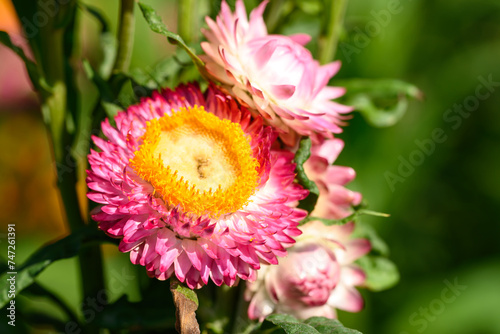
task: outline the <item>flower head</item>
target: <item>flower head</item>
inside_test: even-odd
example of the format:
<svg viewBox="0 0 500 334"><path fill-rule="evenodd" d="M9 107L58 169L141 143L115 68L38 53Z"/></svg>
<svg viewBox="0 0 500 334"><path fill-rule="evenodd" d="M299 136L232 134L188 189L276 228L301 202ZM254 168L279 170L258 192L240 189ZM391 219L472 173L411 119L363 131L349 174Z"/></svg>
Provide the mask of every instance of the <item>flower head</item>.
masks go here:
<svg viewBox="0 0 500 334"><path fill-rule="evenodd" d="M101 152L92 151L89 157L90 167L87 182L90 189L89 198L103 205L92 214L101 229L111 236L122 239L118 248L123 252L129 252L132 263L145 266L150 276L165 279L175 273L177 278L192 288L200 287L211 279L218 285L233 285L238 277L252 280L261 263L277 264L277 256L284 256L300 232L296 227L306 212L296 208L297 201L307 196L307 191L294 182L293 153L271 147L277 136L272 129L263 125L262 118L253 119L247 110L239 107L237 102L211 85L203 95L197 86L190 84L155 94L115 116L116 128L106 119L101 128L108 140L92 137Z"/></svg>
<svg viewBox="0 0 500 334"><path fill-rule="evenodd" d="M307 177L315 182L320 192L318 200L311 216L328 219L340 219L348 216L351 212L351 207L360 204L362 197L360 193L352 191L343 186L350 182L355 178L356 174L353 168L342 166L332 165L340 154L344 146L344 142L340 139L336 138L327 140L320 139L318 142L313 143L311 150L311 155L308 160L304 163L304 167Z"/></svg>
<svg viewBox="0 0 500 334"><path fill-rule="evenodd" d="M207 17L208 29L203 31L208 41L201 44L206 54L203 58L208 72L217 80L223 83L239 100L260 113L268 123L282 130L282 137L287 144L293 145L296 138L295 132L301 135L310 135L316 132L330 138L332 133L338 133L342 131L340 127L346 117L341 115L353 109L330 100L343 96L345 89L338 87L327 87L328 81L336 74L340 67L340 63L336 62L321 66L304 46L310 40L310 36L303 34L289 36L277 35L268 35L262 16L267 1L262 2L250 15L249 21L242 0L236 0L236 12L232 13L227 3L223 0L220 14L215 21Z"/></svg>
<svg viewBox="0 0 500 334"><path fill-rule="evenodd" d="M371 247L367 239L351 239L350 235L354 227L352 223L341 226L326 226L316 220L308 223L302 227L303 233L297 240L296 244L290 249L287 257L280 259L278 266L266 266L260 270L257 281L248 285L245 297L250 300L248 315L251 319L263 319L271 313L285 313L293 315L300 319L305 319L313 316L336 317L336 309L352 312L359 312L363 306L363 299L355 287L362 285L365 280L365 273L351 262L367 253Z"/></svg>

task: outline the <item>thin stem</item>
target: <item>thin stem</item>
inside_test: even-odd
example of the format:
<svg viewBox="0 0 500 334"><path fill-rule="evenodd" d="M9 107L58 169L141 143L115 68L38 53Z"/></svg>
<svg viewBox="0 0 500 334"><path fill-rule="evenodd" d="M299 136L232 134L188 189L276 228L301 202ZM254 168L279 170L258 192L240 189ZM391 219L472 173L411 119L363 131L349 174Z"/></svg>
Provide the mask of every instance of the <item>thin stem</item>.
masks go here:
<svg viewBox="0 0 500 334"><path fill-rule="evenodd" d="M41 48L43 72L44 72L47 84L51 87L51 91L49 95L45 97L45 101L43 101L44 107L50 110L50 121L49 128L53 140L55 157L56 161L62 161L64 153L63 140L65 129L65 125L67 98L67 91L65 83L63 42L64 40L64 29L52 29L48 26L41 30L42 39L45 47Z"/></svg>
<svg viewBox="0 0 500 334"><path fill-rule="evenodd" d="M231 323L229 328L231 329L231 333L242 333L242 322L243 322L248 318L244 315L246 311L244 307L245 305L244 292L245 294L246 283L240 282L236 288L232 288L237 290L235 294L236 300L235 302L236 306L233 313L230 321Z"/></svg>
<svg viewBox="0 0 500 334"><path fill-rule="evenodd" d="M178 15L178 33L187 44L193 42L194 38L194 32L198 31L196 19L197 17L197 7L194 0L179 0L178 3L179 8Z"/></svg>
<svg viewBox="0 0 500 334"><path fill-rule="evenodd" d="M118 36L118 44L117 57L113 69L113 73L124 72L128 70L130 63L134 37L134 7L135 3L134 0L121 0Z"/></svg>
<svg viewBox="0 0 500 334"><path fill-rule="evenodd" d="M76 230L85 225L80 209L75 186L77 181L76 170L76 163L69 152L70 146L68 142L69 137L66 130L65 123L67 108L67 94L65 70L64 43L64 34L65 30L62 28L57 28L47 25L41 32L44 47L41 49L42 57L41 65L46 78L47 83L51 88L51 94L46 97L42 96L43 102L41 107L49 109L50 119L49 128L54 151L54 158L57 168L57 182L60 192L64 210L64 214L71 231Z"/></svg>
<svg viewBox="0 0 500 334"><path fill-rule="evenodd" d="M333 60L335 56L339 38L343 27L344 16L347 5L347 0L331 0L330 3L330 11L328 21L329 23L325 40L320 53L320 61L323 65Z"/></svg>
<svg viewBox="0 0 500 334"><path fill-rule="evenodd" d="M269 32L270 33L274 33L276 29L279 25L279 23L282 17L282 13L284 6L285 1L283 0L274 0L269 3L265 22L266 22L267 28Z"/></svg>

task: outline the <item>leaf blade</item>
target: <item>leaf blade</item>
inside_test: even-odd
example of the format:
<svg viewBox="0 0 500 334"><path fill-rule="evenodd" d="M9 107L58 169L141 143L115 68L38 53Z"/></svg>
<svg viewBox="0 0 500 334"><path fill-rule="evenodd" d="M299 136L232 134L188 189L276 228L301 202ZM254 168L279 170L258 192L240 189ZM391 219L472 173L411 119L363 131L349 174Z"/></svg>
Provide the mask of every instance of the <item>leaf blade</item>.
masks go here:
<svg viewBox="0 0 500 334"><path fill-rule="evenodd" d="M356 264L362 268L366 275L366 279L364 286L369 289L376 292L385 290L391 288L399 281L400 277L399 272L395 264L387 258L383 256L368 255L356 260Z"/></svg>
<svg viewBox="0 0 500 334"><path fill-rule="evenodd" d="M323 317L312 317L302 321L288 314L272 314L267 317L258 331L253 333L281 333L280 329L287 334L362 334L358 331L344 327L337 319L330 319Z"/></svg>
<svg viewBox="0 0 500 334"><path fill-rule="evenodd" d="M18 268L15 275L8 274L10 271L6 271L0 275L0 307L4 306L10 301L9 292L10 282L7 280L9 276L15 276L16 288L16 295L35 282L35 278L46 268L52 263L59 260L73 257L78 254L83 244L89 241L93 241L101 239L103 235L100 231L88 228L84 228L64 238L44 246L34 253L30 257L25 263Z"/></svg>
<svg viewBox="0 0 500 334"><path fill-rule="evenodd" d="M350 79L337 82L337 85L345 87L347 91L342 100L343 103L353 106L366 120L371 125L375 127L388 127L397 123L405 114L408 108L409 101L412 99L422 99L423 94L417 87L413 85L400 80L392 79Z"/></svg>
<svg viewBox="0 0 500 334"><path fill-rule="evenodd" d="M169 42L174 45L178 45L187 52L190 57L195 65L197 66L199 71L203 74L206 72L204 68L205 64L185 42L180 36L169 31L166 26L163 22L161 18L152 7L142 2L138 2L139 6L151 30L157 33L165 36Z"/></svg>
<svg viewBox="0 0 500 334"><path fill-rule="evenodd" d="M310 152L312 145L311 141L309 137L301 139L299 146L294 158L294 162L296 165L296 177L300 185L302 185L305 189L309 190L309 195L304 199L300 201L298 207L303 209L309 212L313 211L319 196L319 190L316 184L311 180L307 176L303 165L309 158L311 153Z"/></svg>

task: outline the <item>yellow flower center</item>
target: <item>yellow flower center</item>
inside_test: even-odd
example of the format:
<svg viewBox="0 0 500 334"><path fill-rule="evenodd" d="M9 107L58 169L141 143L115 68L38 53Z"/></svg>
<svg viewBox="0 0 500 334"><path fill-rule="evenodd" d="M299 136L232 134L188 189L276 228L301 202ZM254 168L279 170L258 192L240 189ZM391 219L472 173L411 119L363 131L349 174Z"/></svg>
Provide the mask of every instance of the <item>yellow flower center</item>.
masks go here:
<svg viewBox="0 0 500 334"><path fill-rule="evenodd" d="M216 116L205 111L203 107L194 106L188 109L182 108L178 111L147 123L146 131L142 138L142 144L131 161L131 165L140 177L152 184L155 190L169 205L182 207L183 211L215 218L238 210L247 204L258 184L258 162L253 156L249 141L238 123L220 119Z"/></svg>

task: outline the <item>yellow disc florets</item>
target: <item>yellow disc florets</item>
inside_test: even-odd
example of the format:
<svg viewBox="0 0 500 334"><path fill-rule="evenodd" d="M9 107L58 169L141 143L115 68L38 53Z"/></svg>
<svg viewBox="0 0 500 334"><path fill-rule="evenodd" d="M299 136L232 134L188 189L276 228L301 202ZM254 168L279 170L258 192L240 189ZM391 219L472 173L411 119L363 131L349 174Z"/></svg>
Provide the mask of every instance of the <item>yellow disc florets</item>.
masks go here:
<svg viewBox="0 0 500 334"><path fill-rule="evenodd" d="M182 108L158 119L154 119L147 123L146 131L142 138L142 143L131 161L131 165L141 178L151 183L158 194L171 206L179 205L183 211L201 215L208 215L214 218L237 211L248 203L258 184L258 162L253 156L249 141L239 124L218 117L205 111L203 107L194 106L188 109Z"/></svg>

